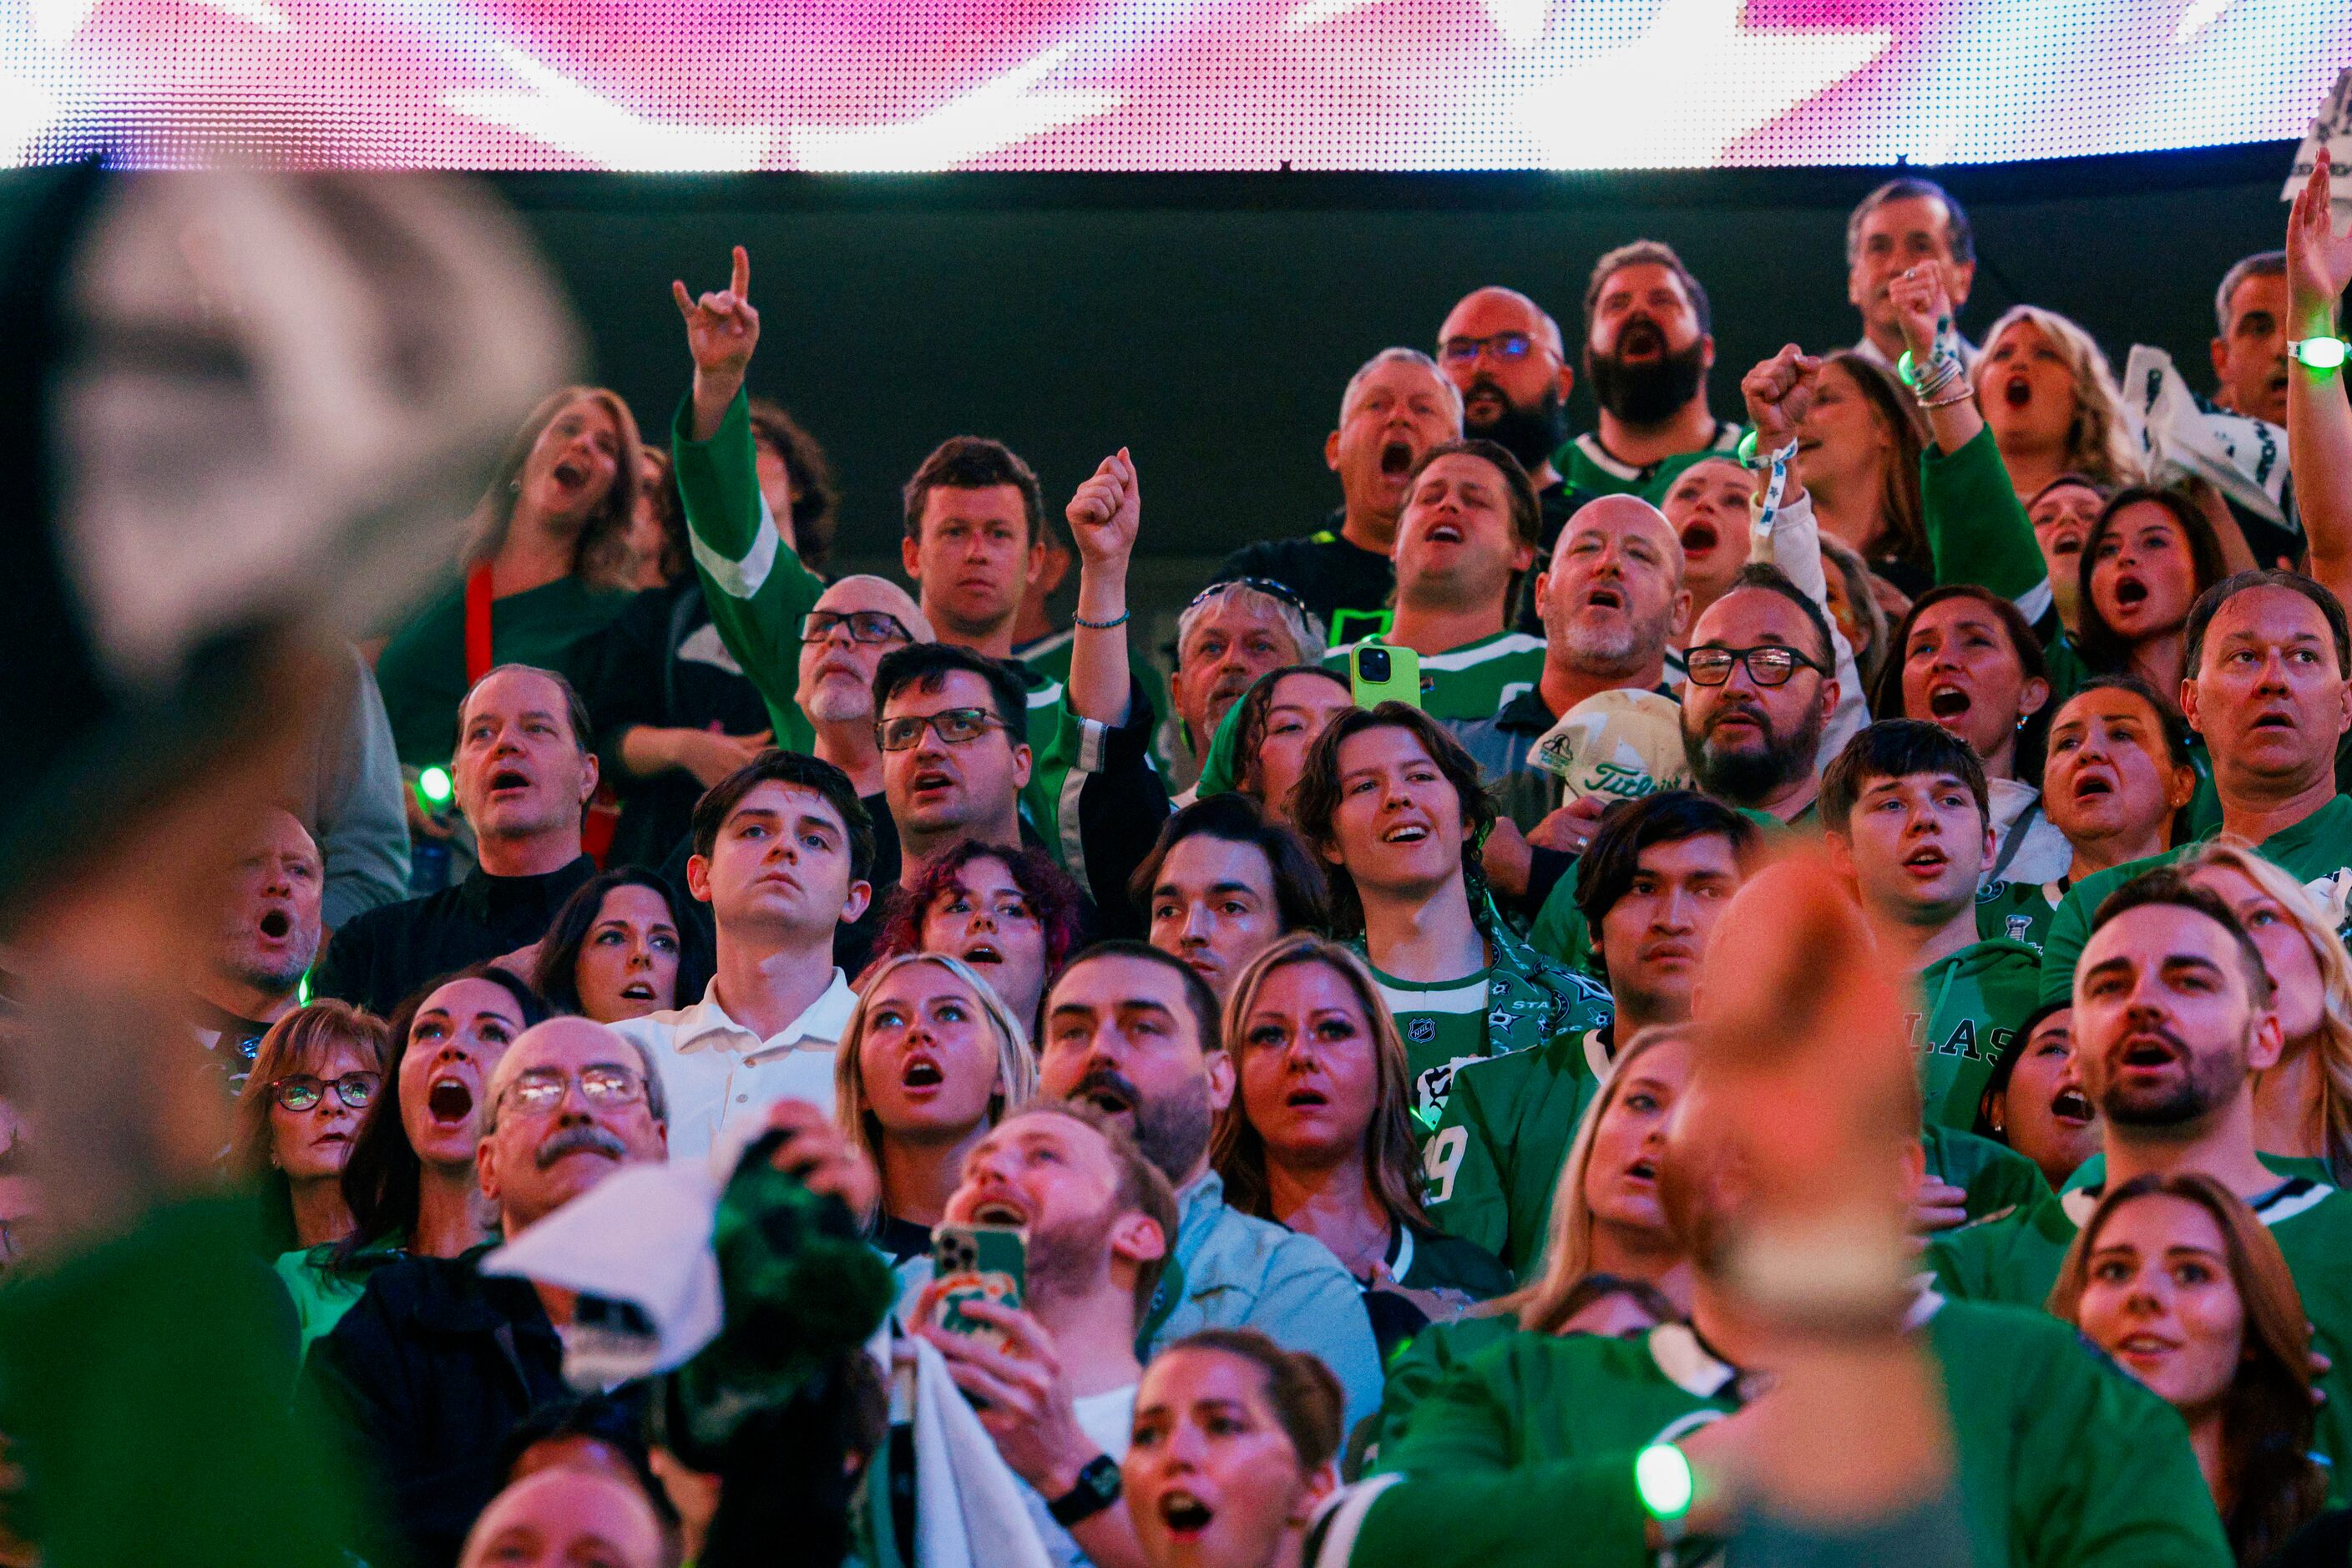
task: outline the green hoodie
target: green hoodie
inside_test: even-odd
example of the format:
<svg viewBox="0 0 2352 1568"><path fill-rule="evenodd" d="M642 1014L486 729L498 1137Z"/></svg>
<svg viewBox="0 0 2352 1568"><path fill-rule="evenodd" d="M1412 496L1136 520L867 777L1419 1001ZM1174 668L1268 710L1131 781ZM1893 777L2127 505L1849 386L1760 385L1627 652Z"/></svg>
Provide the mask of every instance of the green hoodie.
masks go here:
<svg viewBox="0 0 2352 1568"><path fill-rule="evenodd" d="M2318 1385L2327 1394L2318 1415L2314 1445L2331 1460L2331 1495L2340 1503L2352 1499L2352 1195L2308 1178L2292 1177L2250 1204L2279 1246L2314 1330L2311 1349L2334 1363ZM2040 1307L2046 1302L2079 1227L2095 1209L2101 1188L2080 1188L2053 1196L2023 1210L1950 1231L1930 1242L1925 1259L1943 1294L1958 1300Z"/></svg>
<svg viewBox="0 0 2352 1568"><path fill-rule="evenodd" d="M1679 1322L1636 1341L1512 1333L1474 1355L1430 1391L1380 1454L1380 1475L1352 1489L1327 1516L1307 1553L1315 1568L1641 1568L1653 1561L1633 1471L1636 1453L1739 1407L1743 1380ZM1942 1302L1918 1332L1937 1363L1955 1442L1960 1508L1977 1563L2034 1568L2228 1568L2231 1554L2178 1414L2105 1360L2084 1350L2072 1329L2034 1313Z"/></svg>
<svg viewBox="0 0 2352 1568"><path fill-rule="evenodd" d="M1924 1015L1912 1014L1913 1044L1918 1054L1926 1121L1966 1132L1976 1124L1979 1100L1995 1063L2037 1004L2040 955L2026 942L1997 939L1974 942L1927 965L1918 975L1918 990L1926 1004Z"/></svg>
<svg viewBox="0 0 2352 1568"><path fill-rule="evenodd" d="M2352 797L2338 794L2313 814L2257 845L2254 851L2306 886L2323 907L2343 915L2347 888L2352 888ZM2052 916L2042 952L2042 997L2050 1001L2070 1001L2075 967L2090 933L2092 918L2109 893L2145 872L2184 858L2195 846L2188 845L2095 874L2071 888Z"/></svg>

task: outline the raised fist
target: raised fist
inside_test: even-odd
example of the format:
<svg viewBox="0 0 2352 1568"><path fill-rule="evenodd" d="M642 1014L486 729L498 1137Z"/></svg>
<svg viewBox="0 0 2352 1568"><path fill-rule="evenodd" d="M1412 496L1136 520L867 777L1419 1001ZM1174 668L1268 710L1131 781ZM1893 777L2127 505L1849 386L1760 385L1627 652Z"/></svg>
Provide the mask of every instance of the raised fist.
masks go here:
<svg viewBox="0 0 2352 1568"><path fill-rule="evenodd" d="M1128 449L1124 448L1103 460L1094 474L1078 487L1065 512L1082 563L1088 566L1122 565L1133 551L1139 527L1139 479Z"/></svg>
<svg viewBox="0 0 2352 1568"><path fill-rule="evenodd" d="M1931 263L1916 265L1889 280L1887 296L1896 310L1901 330L1916 366L1928 359L1940 331L1949 328L1954 313L1940 268Z"/></svg>
<svg viewBox="0 0 2352 1568"><path fill-rule="evenodd" d="M1749 420L1755 429L1759 457L1779 450L1795 438L1798 428L1815 400L1822 359L1804 353L1792 342L1748 372L1739 385Z"/></svg>

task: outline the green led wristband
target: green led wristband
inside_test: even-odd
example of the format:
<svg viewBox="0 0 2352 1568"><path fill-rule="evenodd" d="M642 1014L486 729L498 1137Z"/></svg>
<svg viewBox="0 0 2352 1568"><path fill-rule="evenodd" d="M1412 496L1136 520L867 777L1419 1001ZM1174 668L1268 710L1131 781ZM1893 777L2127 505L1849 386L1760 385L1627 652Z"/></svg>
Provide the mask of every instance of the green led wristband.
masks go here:
<svg viewBox="0 0 2352 1568"><path fill-rule="evenodd" d="M1754 465L1758 446L1757 431L1752 427L1744 433L1735 447L1734 456L1744 466L1750 467Z"/></svg>
<svg viewBox="0 0 2352 1568"><path fill-rule="evenodd" d="M1674 1444L1654 1444L1641 1450L1635 1458L1633 1478L1644 1510L1663 1525L1678 1524L1689 1511L1695 1494L1694 1474L1686 1456Z"/></svg>
<svg viewBox="0 0 2352 1568"><path fill-rule="evenodd" d="M1906 349L1900 355L1896 363L1896 374L1901 383L1907 387L1916 387L1916 384L1912 353Z"/></svg>
<svg viewBox="0 0 2352 1568"><path fill-rule="evenodd" d="M2308 368L2324 371L2340 368L2347 362L2348 343L2346 339L2336 337L2314 337L2287 342L2287 351L2292 357Z"/></svg>
<svg viewBox="0 0 2352 1568"><path fill-rule="evenodd" d="M415 787L421 801L428 811L434 811L447 804L454 795L454 784L448 769L436 765L424 768L418 775Z"/></svg>

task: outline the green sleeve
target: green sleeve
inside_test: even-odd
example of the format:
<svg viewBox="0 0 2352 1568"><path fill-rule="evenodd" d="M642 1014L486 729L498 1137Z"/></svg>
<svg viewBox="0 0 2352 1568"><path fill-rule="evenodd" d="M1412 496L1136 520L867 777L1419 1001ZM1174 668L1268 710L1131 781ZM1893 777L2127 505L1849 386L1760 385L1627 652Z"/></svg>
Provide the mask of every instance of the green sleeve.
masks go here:
<svg viewBox="0 0 2352 1568"><path fill-rule="evenodd" d="M2227 1568L2232 1557L2179 1414L2143 1386L2073 1342L2054 1339L2031 1376L2032 1418L2021 1426L2014 1457L2011 1527L2021 1568Z"/></svg>
<svg viewBox="0 0 2352 1568"><path fill-rule="evenodd" d="M2046 610L2049 593L2045 563L2024 508L2018 500L1988 426L1956 453L1946 454L1930 446L1921 458L1923 517L1937 584L1978 584L2016 602L2031 622Z"/></svg>
<svg viewBox="0 0 2352 1568"><path fill-rule="evenodd" d="M1579 970L1587 966L1591 954L1591 941L1586 923L1575 900L1581 861L1580 858L1558 881L1546 898L1528 932L1528 944L1545 956Z"/></svg>
<svg viewBox="0 0 2352 1568"><path fill-rule="evenodd" d="M1963 1300L1999 1300L1990 1284L1990 1252L1983 1231L1975 1226L1966 1226L1929 1239L1922 1258L1923 1268L1933 1276L1935 1289L1948 1298Z"/></svg>
<svg viewBox="0 0 2352 1568"><path fill-rule="evenodd" d="M2040 1170L2031 1160L1996 1141L1955 1129L1928 1127L1923 1136L1928 1175L1964 1190L1967 1218L1977 1221L2006 1211L2025 1211L2053 1195Z"/></svg>
<svg viewBox="0 0 2352 1568"><path fill-rule="evenodd" d="M1497 1162L1498 1141L1482 1087L1493 1074L1483 1062L1456 1073L1437 1128L1423 1148L1424 1201L1431 1218L1444 1231L1486 1249L1521 1273L1525 1261L1509 1258L1509 1221L1507 1190ZM1499 1068L1512 1058L1496 1058L1493 1068ZM1505 1075L1517 1081L1522 1075L1515 1072Z"/></svg>
<svg viewBox="0 0 2352 1568"><path fill-rule="evenodd" d="M758 487L755 451L745 394L740 392L708 442L690 439L691 400L682 401L672 428L673 464L688 527L690 547L709 610L724 645L756 687L767 706L779 747L807 752L814 743L814 730L795 701L801 623L825 586L784 543Z"/></svg>

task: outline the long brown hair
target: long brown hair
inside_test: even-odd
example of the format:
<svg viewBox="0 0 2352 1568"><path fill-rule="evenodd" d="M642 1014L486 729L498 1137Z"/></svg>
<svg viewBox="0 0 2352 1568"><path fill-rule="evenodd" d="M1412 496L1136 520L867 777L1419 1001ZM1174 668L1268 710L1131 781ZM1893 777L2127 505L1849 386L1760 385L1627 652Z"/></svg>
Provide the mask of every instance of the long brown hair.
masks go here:
<svg viewBox="0 0 2352 1568"><path fill-rule="evenodd" d="M2195 1172L2164 1175L2151 1172L2107 1192L2072 1244L2047 1306L2053 1315L2078 1323L2081 1297L2089 1280L2090 1259L2107 1222L2127 1204L2152 1194L2192 1202L2212 1215L2222 1236L2231 1280L2242 1302L2244 1323L2242 1358L2222 1403L2223 1477L2231 1503L2223 1520L2236 1561L2244 1565L2263 1562L2326 1503L2326 1479L2309 1455L2314 1422L2309 1377L2309 1326L2293 1278L2274 1238L2244 1202L2211 1177Z"/></svg>
<svg viewBox="0 0 2352 1568"><path fill-rule="evenodd" d="M2129 485L2111 495L2085 535L2079 561L2079 626L2074 639L2084 661L2096 670L2108 671L2129 669L2130 645L2108 625L2097 607L2091 589L2099 545L2117 528L2117 516L2124 508L2144 502L2162 507L2181 532L2189 555L2194 581L2191 603L2229 574L2226 560L2212 524L2198 506L2179 491L2142 485Z"/></svg>
<svg viewBox="0 0 2352 1568"><path fill-rule="evenodd" d="M1925 527L1920 460L1924 441L1912 400L1887 370L1849 349L1828 355L1823 364L1839 368L1852 379L1893 446L1883 467L1878 508L1882 531L1865 546L1868 558L1895 560L1932 576L1934 566Z"/></svg>
<svg viewBox="0 0 2352 1568"><path fill-rule="evenodd" d="M282 1252L296 1246L289 1184L273 1163L274 1142L270 1114L276 1083L289 1076L317 1071L340 1048L348 1048L366 1059L367 1068L384 1078L389 1074L392 1056L390 1029L386 1022L339 1000L322 998L292 1011L274 1023L258 1042L253 1065L234 1108L235 1130L229 1165L233 1173L262 1189L264 1241ZM390 1091L389 1082L379 1082L378 1100Z"/></svg>
<svg viewBox="0 0 2352 1568"><path fill-rule="evenodd" d="M1417 707L1388 700L1369 710L1356 709L1336 713L1309 751L1292 801L1292 817L1300 835L1325 861L1331 897L1332 930L1349 936L1364 930L1364 913L1353 877L1343 861L1328 858L1339 847L1335 820L1342 795L1338 752L1353 735L1387 727L1411 733L1456 794L1465 836L1462 851L1465 891L1474 916L1482 914L1489 901L1480 849L1497 819L1496 806L1486 792L1479 766L1449 731Z"/></svg>
<svg viewBox="0 0 2352 1568"><path fill-rule="evenodd" d="M1258 991L1271 973L1290 964L1321 963L1344 979L1363 1008L1372 1038L1376 1072L1376 1097L1362 1151L1374 1199L1395 1226L1425 1234L1434 1228L1423 1204L1421 1170L1411 1112L1411 1075L1405 1047L1389 1008L1363 960L1350 950L1308 932L1285 937L1259 953L1237 976L1224 1008L1223 1037L1237 1073L1247 1044L1243 1029ZM1239 1087L1213 1123L1210 1162L1223 1182L1226 1203L1239 1212L1272 1219L1264 1138L1248 1118Z"/></svg>
<svg viewBox="0 0 2352 1568"><path fill-rule="evenodd" d="M576 403L596 402L613 416L620 437L620 450L610 487L591 510L575 542L570 574L598 588L625 588L633 563L627 542L641 482L642 445L637 424L625 399L608 388L580 384L558 389L535 406L506 447L489 484L470 520L464 560L469 564L491 560L504 544L520 495L520 478L537 442L547 427Z"/></svg>

